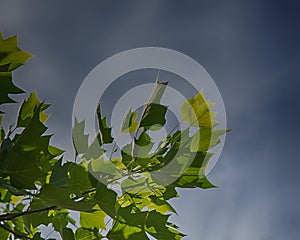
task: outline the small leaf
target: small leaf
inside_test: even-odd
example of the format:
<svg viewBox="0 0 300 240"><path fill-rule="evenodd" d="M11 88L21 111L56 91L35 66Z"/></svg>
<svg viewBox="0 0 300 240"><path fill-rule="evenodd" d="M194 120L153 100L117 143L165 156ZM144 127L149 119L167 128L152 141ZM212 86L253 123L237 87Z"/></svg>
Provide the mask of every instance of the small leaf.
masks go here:
<svg viewBox="0 0 300 240"><path fill-rule="evenodd" d="M12 73L10 72L0 72L0 90L1 88L0 95L0 105L6 103L15 103L15 101L8 96L11 94L20 94L25 92L13 84L12 79ZM0 113L2 113L1 111Z"/></svg>
<svg viewBox="0 0 300 240"><path fill-rule="evenodd" d="M96 199L99 206L106 214L113 218L115 217L116 213L115 207L117 195L117 193L112 190L108 189L106 185L105 185L101 182L98 181L97 183L95 199Z"/></svg>
<svg viewBox="0 0 300 240"><path fill-rule="evenodd" d="M102 144L112 143L113 141L113 139L111 135L111 128L107 126L106 121L106 116L102 118L101 113L100 103L97 108L97 115L99 128L100 132L101 140Z"/></svg>
<svg viewBox="0 0 300 240"><path fill-rule="evenodd" d="M77 154L85 153L87 151L88 147L88 140L89 136L86 134L84 134L85 122L86 121L78 122L76 118L75 119L74 126L72 132L72 134L73 144Z"/></svg>
<svg viewBox="0 0 300 240"><path fill-rule="evenodd" d="M166 122L165 116L167 109L167 107L159 104L150 103L150 104L146 106L144 113L141 119L140 126L140 127L144 127L145 129L149 129L153 131L158 130L162 128Z"/></svg>
<svg viewBox="0 0 300 240"><path fill-rule="evenodd" d="M4 103L11 103L16 102L9 97L10 94L19 94L25 92L13 84L12 79L12 71L24 64L27 60L31 58L31 55L25 52L18 48L17 37L15 36L5 39L2 38L2 34L0 31L0 90L1 88L0 95L0 105Z"/></svg>
<svg viewBox="0 0 300 240"><path fill-rule="evenodd" d="M123 121L122 126L121 133L134 133L136 130L139 124L139 123L140 122L136 121L137 115L137 111L133 112L132 113L130 108L129 111L126 115Z"/></svg>
<svg viewBox="0 0 300 240"><path fill-rule="evenodd" d="M156 82L151 95L146 105L142 114L140 123L139 127L144 127L145 129L149 129L153 131L161 129L164 125L166 121L165 116L167 110L166 106L160 104L161 99L166 87L168 83L169 82L162 83L158 81L156 81Z"/></svg>
<svg viewBox="0 0 300 240"><path fill-rule="evenodd" d="M34 92L32 92L28 98L26 102L26 100L23 102L19 111L17 125L19 127L25 127L28 125L34 114L35 108L38 108L36 107L40 106L40 122L44 123L49 116L49 114L46 114L42 112L48 108L49 108L50 104L41 103L38 99L36 93Z"/></svg>

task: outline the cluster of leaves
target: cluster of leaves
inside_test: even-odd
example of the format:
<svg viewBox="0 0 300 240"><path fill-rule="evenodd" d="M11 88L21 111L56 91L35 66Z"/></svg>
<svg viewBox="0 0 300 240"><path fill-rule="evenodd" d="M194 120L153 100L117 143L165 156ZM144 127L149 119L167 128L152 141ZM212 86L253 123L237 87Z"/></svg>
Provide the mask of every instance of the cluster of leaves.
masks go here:
<svg viewBox="0 0 300 240"><path fill-rule="evenodd" d="M215 114L211 109L213 105L206 100L202 91L181 105L182 121L188 123L188 128L170 134L153 150L154 143L150 133L164 127L166 120L167 107L159 103L167 85L156 81L152 95L141 113L129 110L124 119L120 134L130 134L132 142L119 149L108 125L106 117L102 116L100 105L97 111L99 131L93 142L89 142L89 137L84 133L85 123L76 121L73 130L73 140L77 158L80 162L63 162L62 157L63 151L49 144L51 136L45 134L47 128L44 124L49 115L44 112L50 105L39 101L35 93L31 93L27 100L22 103L15 124L7 130L1 127L0 133L0 205L2 213L0 217L0 239L48 239L43 237L40 229L41 225L50 226L61 235L61 239L73 239L146 240L151 238L160 239L180 239L184 237L175 224L169 221L170 214L176 213L175 209L170 205L169 200L178 196L176 188L201 188L205 189L215 187L205 176L205 168L212 155L208 150L219 143L219 138L226 130L214 130L215 122L214 118ZM24 92L12 83L12 71L26 62L31 56L17 47L16 36L4 40L0 34L0 104L15 102L8 95ZM164 184L163 176L156 173L172 162L178 171L168 173L175 178L170 184ZM70 213L76 211L80 216L74 219ZM112 146L111 154L107 158L108 146ZM0 123L5 113L1 112ZM187 166L188 159L193 159Z"/></svg>

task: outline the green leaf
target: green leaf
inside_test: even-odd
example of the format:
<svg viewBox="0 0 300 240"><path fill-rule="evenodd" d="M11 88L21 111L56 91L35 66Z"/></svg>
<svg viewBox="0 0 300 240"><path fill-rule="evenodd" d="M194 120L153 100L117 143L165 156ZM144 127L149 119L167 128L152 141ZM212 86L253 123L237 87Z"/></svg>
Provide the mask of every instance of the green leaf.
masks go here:
<svg viewBox="0 0 300 240"><path fill-rule="evenodd" d="M86 228L92 229L95 228L106 229L106 225L104 221L104 218L108 215L102 211L102 210L98 208L93 208L97 211L91 213L83 212L80 213L80 223L81 227Z"/></svg>
<svg viewBox="0 0 300 240"><path fill-rule="evenodd" d="M31 58L31 55L25 52L18 48L17 37L15 36L9 38L4 40L2 37L2 33L0 31L0 90L1 88L0 95L0 105L4 103L9 103L16 102L9 97L10 94L17 94L25 92L13 84L12 79L12 75L11 71L15 70L15 69L24 64L27 60Z"/></svg>
<svg viewBox="0 0 300 240"><path fill-rule="evenodd" d="M32 225L33 229L41 225L39 224L43 224L46 226L52 222L53 218L53 216L49 215L49 211L44 211L42 212L36 213L29 215L29 220ZM46 208L50 206L40 199L36 198L35 197L30 205L30 210L36 210Z"/></svg>
<svg viewBox="0 0 300 240"><path fill-rule="evenodd" d="M116 211L115 206L116 208L116 203L117 193L112 190L107 188L107 186L103 184L104 183L98 181L97 183L95 199L96 199L99 206L106 214L113 218L116 216Z"/></svg>
<svg viewBox="0 0 300 240"><path fill-rule="evenodd" d="M96 159L100 158L105 152L105 151L102 147L102 141L100 135L100 133L98 133L94 140L92 142L88 147L86 151L84 152L83 157L84 158L87 160Z"/></svg>
<svg viewBox="0 0 300 240"><path fill-rule="evenodd" d="M203 91L202 89L199 93L198 93L193 97L189 99L181 105L182 121L187 122L191 125L193 126L204 127L210 128L217 124L217 121L214 120L214 118L217 113L210 110L214 106L214 104L207 101L204 96Z"/></svg>
<svg viewBox="0 0 300 240"><path fill-rule="evenodd" d="M48 108L49 108L50 104L41 103L38 99L36 93L34 92L32 92L28 98L27 101L25 99L24 102L23 102L19 111L17 125L19 127L26 127L30 122L34 114L35 108L36 108L40 106L40 115L39 119L42 123L46 121L49 116L49 114L46 114L42 112Z"/></svg>
<svg viewBox="0 0 300 240"><path fill-rule="evenodd" d="M68 189L77 196L80 197L86 192L94 188L92 187L89 177L89 173L86 164L80 164L70 163L69 171L68 173L70 180L67 185Z"/></svg>
<svg viewBox="0 0 300 240"><path fill-rule="evenodd" d="M207 128L203 127L193 135L190 150L192 152L201 152L199 151L205 152L211 148L217 145L220 141L219 137L231 130L214 130L211 128Z"/></svg>
<svg viewBox="0 0 300 240"><path fill-rule="evenodd" d="M112 143L113 141L113 139L111 135L111 128L107 126L106 119L107 118L106 116L102 118L101 113L100 103L97 108L97 114L98 122L100 133L101 140L102 144Z"/></svg>
<svg viewBox="0 0 300 240"><path fill-rule="evenodd" d="M151 235L158 239L181 239L184 235L178 231L173 228L168 226L169 223L167 221L170 215L164 215L154 210L150 211L140 211L136 209L134 211L134 205L128 205L130 206L120 208L118 212L119 216L119 219L114 225L107 235L109 239L123 240L132 239L149 239L146 232Z"/></svg>
<svg viewBox="0 0 300 240"><path fill-rule="evenodd" d="M38 233L35 233L32 239L35 240L43 240L45 239L41 237L41 233L40 232L36 232ZM50 240L50 239L49 238L49 240Z"/></svg>
<svg viewBox="0 0 300 240"><path fill-rule="evenodd" d="M0 72L0 90L1 88L0 95L0 105L6 103L15 103L15 101L8 96L11 94L18 94L23 93L25 92L13 84L12 79L12 73L10 72ZM1 111L0 113L2 113Z"/></svg>
<svg viewBox="0 0 300 240"><path fill-rule="evenodd" d="M79 229L78 227L75 233L75 239L78 240L88 240L95 239L95 235L94 235L92 230L88 229L87 229L80 227Z"/></svg>
<svg viewBox="0 0 300 240"><path fill-rule="evenodd" d="M47 184L42 187L38 196L40 198L48 204L57 206L59 207L77 211L93 212L93 208L96 203L95 201L91 200L81 201L77 201L77 202L71 199L73 193L74 192L68 189L58 188L56 187L52 184Z"/></svg>
<svg viewBox="0 0 300 240"><path fill-rule="evenodd" d="M151 104L148 104L141 119L140 126L145 128L153 131L158 130L162 128L166 122L165 116L167 109L167 107L159 104L149 103Z"/></svg>
<svg viewBox="0 0 300 240"><path fill-rule="evenodd" d="M31 55L18 48L17 39L17 37L15 36L9 38L4 40L2 37L2 33L0 31L0 66L5 66L8 68L4 70L6 71L12 71L18 67L22 65L28 60L31 58Z"/></svg>
<svg viewBox="0 0 300 240"><path fill-rule="evenodd" d="M49 145L48 148L49 153L53 156L56 157L64 153L65 151L53 146Z"/></svg>
<svg viewBox="0 0 300 240"><path fill-rule="evenodd" d="M4 170L9 174L12 185L18 188L35 189L35 181L43 179L47 176L42 170L40 164L42 159L47 159L49 160L53 158L48 150L49 142L49 137L43 136L41 135L48 129L39 121L39 114L41 110L41 105L37 108L36 108L33 116L27 126L21 134L16 134L13 140L13 146L7 154L5 161Z"/></svg>
<svg viewBox="0 0 300 240"><path fill-rule="evenodd" d="M0 239L6 240L4 239L9 239L10 233L2 228L0 228Z"/></svg>
<svg viewBox="0 0 300 240"><path fill-rule="evenodd" d="M133 226L128 225L123 223L117 222L116 222L113 227L108 233L107 235L108 239L113 240L149 240L149 239L146 234L141 228Z"/></svg>
<svg viewBox="0 0 300 240"><path fill-rule="evenodd" d="M55 230L60 233L62 233L63 229L64 228L68 225L67 217L69 213L67 210L62 209L55 212L53 218L52 223L54 230Z"/></svg>
<svg viewBox="0 0 300 240"><path fill-rule="evenodd" d="M79 154L84 153L87 151L88 147L88 140L89 136L86 134L84 134L85 121L79 122L75 117L75 121L72 133L73 144L76 151L76 155Z"/></svg>
<svg viewBox="0 0 300 240"><path fill-rule="evenodd" d="M12 194L16 196L21 196L32 195L31 193L24 190L23 189L19 189L10 185L10 182L8 180L4 180L2 179L1 178L0 183L1 188L5 188L6 189Z"/></svg>
<svg viewBox="0 0 300 240"><path fill-rule="evenodd" d="M167 110L166 106L160 104L161 99L166 87L168 83L169 82L162 83L158 81L156 81L156 82L151 95L146 105L142 114L140 123L139 127L144 127L145 129L149 129L155 131L155 130L159 130L164 125L166 121L165 116Z"/></svg>
<svg viewBox="0 0 300 240"><path fill-rule="evenodd" d="M66 228L66 227L62 229L62 234L61 232L62 239L73 240L75 240L75 237L73 232L70 228Z"/></svg>
<svg viewBox="0 0 300 240"><path fill-rule="evenodd" d="M97 177L97 179L101 179L102 181L106 183L109 181L113 181L114 179L118 179L122 177L122 169L117 168L115 163L113 162L117 160L112 159L114 160L111 161L105 161L104 156L101 156L101 157L97 159L93 159L88 162L88 168L90 173L95 177Z"/></svg>
<svg viewBox="0 0 300 240"><path fill-rule="evenodd" d="M185 158L191 158L191 156L194 158L191 164L186 168L178 179L170 185L173 186L183 188L194 188L196 187L204 189L211 188L215 188L216 186L214 185L206 178L205 173L205 168L206 168L209 161L214 154L213 153L203 152L197 152L196 155L186 154L185 156L181 156L183 162L186 162Z"/></svg>
<svg viewBox="0 0 300 240"><path fill-rule="evenodd" d="M73 163L64 163L66 164L62 165L62 158L58 161L57 161L53 167L52 172L50 179L50 183L57 187L61 187L61 188L65 186L66 188L66 186L69 181L69 171L70 165Z"/></svg>
<svg viewBox="0 0 300 240"><path fill-rule="evenodd" d="M136 120L138 112L136 111L132 112L130 108L129 111L126 115L124 119L122 124L121 133L134 133L136 130L139 124L138 120L137 122Z"/></svg>

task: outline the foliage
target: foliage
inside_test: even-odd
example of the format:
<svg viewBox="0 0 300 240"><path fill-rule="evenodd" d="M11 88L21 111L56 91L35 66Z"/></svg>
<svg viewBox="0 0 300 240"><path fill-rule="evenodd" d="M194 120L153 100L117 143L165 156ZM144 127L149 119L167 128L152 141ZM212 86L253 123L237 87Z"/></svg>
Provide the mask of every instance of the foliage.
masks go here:
<svg viewBox="0 0 300 240"><path fill-rule="evenodd" d="M142 113L130 109L124 119L120 134L130 134L133 140L120 150L111 134L111 128L107 124L106 116L103 117L99 105L97 112L99 131L93 142L88 142L89 137L84 132L85 123L75 120L73 139L76 154L81 163L62 161L63 151L49 144L52 135L46 135L45 122L49 115L44 112L50 105L39 101L35 93L31 93L21 105L14 127L5 130L1 124L0 135L0 205L2 213L0 217L0 239L47 239L47 235L42 237L40 225L52 226L54 231L58 232L62 239L105 239L114 240L147 239L151 236L156 239L182 239L185 235L180 232L177 226L169 221L170 214L176 214L175 209L170 205L169 200L178 197L177 188L210 188L215 187L205 176L205 167L213 154L207 151L219 143L219 137L227 131L214 130L215 122L214 118L215 114L211 109L213 105L206 100L202 91L182 105L182 120L190 125L182 131L171 133L153 150L154 143L150 136L151 131L156 131L165 125L167 107L159 104L167 83L156 82L153 92ZM3 40L0 33L0 105L15 102L9 97L24 92L12 83L12 71L24 64L31 56L18 48L16 36ZM172 183L164 186L162 179L154 173L173 161L179 169L185 169ZM106 156L110 145L113 146L108 160ZM79 217L74 220L72 211L78 212ZM193 159L189 166L185 166L187 159ZM192 135L190 130L193 126L197 128ZM1 112L0 123L5 113Z"/></svg>

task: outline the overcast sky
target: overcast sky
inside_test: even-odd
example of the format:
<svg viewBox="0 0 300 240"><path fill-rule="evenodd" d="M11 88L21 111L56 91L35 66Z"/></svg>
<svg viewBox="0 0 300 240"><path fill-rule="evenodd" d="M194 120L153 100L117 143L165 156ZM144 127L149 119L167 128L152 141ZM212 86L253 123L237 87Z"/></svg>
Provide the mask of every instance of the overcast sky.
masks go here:
<svg viewBox="0 0 300 240"><path fill-rule="evenodd" d="M212 76L220 91L226 108L228 126L234 129L227 137L223 153L216 166L208 176L220 189L180 191L182 197L173 201L180 214L172 219L182 227L182 231L189 235L185 239L199 240L296 240L300 239L300 210L299 137L300 129L299 98L300 81L299 77L300 61L300 3L296 1L263 1L259 0L245 1L236 0L222 1L61 1L50 0L29 1L0 0L0 27L5 38L17 33L21 48L33 54L34 58L14 74L15 82L28 92L35 90L41 98L53 104L49 112L53 115L47 122L50 132L54 133L53 144L71 150L71 127L73 103L78 89L83 80L90 71L103 60L119 52L133 48L151 46L170 48L183 53L193 58L203 66ZM21 100L24 96L16 98Z"/></svg>

